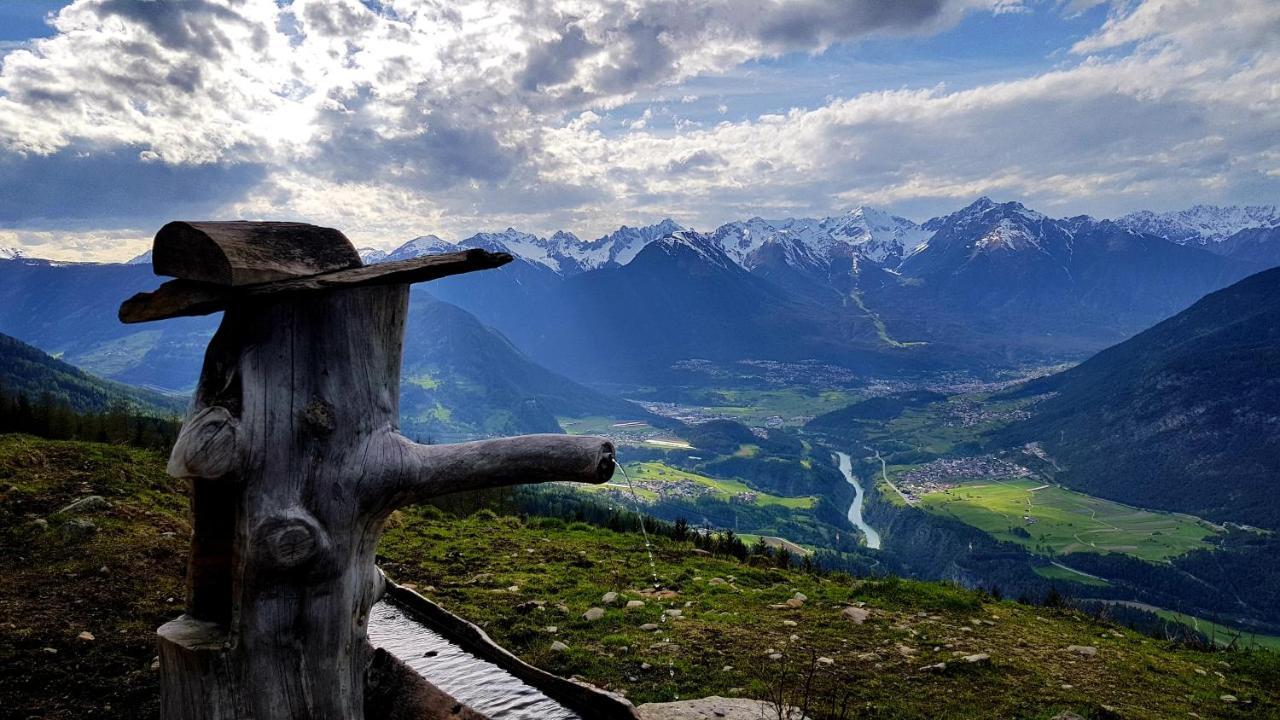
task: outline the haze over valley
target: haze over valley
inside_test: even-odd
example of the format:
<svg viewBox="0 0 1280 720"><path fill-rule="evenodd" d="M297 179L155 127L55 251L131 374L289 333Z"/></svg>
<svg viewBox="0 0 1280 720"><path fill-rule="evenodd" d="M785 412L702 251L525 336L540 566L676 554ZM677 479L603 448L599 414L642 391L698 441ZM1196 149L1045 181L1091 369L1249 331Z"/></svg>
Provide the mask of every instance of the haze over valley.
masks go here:
<svg viewBox="0 0 1280 720"><path fill-rule="evenodd" d="M402 372L401 425L413 436L437 443L531 431L600 434L615 440L637 490L613 483L593 492L625 509L639 500L647 513L706 529L775 538L834 567L944 579L1031 597L1057 591L1099 602L1135 602L1274 634L1280 585L1266 561L1280 515L1268 488L1276 437L1268 359L1277 317L1275 273L1256 248L1280 246L1280 215L1272 208L1205 207L1167 214L1137 213L1113 220L1049 217L1020 204L982 199L921 224L866 207L823 219L742 220L703 233L666 220L584 242L564 231L545 238L507 229L448 243L432 236L417 237L389 251L362 250L367 263L390 262L467 247L512 254L514 263L486 275L452 278L414 289ZM0 330L105 379L151 389L135 395L139 408L190 391L217 317L187 318L140 330L112 321L112 303L152 283L148 256L123 264L61 263L21 257L0 262ZM73 397L52 379L23 390ZM1213 382L1196 376L1195 362L1213 369ZM1245 574L1255 582L1221 592ZM1162 388L1125 387L1130 379ZM848 455L849 482L839 460Z"/></svg>

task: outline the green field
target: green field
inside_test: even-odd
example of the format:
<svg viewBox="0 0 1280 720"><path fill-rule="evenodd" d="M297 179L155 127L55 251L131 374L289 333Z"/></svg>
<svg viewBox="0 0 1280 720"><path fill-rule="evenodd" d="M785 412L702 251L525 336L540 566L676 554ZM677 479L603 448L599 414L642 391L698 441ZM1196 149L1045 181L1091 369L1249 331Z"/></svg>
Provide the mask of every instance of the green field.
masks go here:
<svg viewBox="0 0 1280 720"><path fill-rule="evenodd" d="M1104 587L1112 585L1108 581L1095 577L1085 575L1057 566L1049 565L1033 568L1036 574L1047 579L1078 583L1091 586Z"/></svg>
<svg viewBox="0 0 1280 720"><path fill-rule="evenodd" d="M983 530L1000 539L1021 544L1034 551L1052 555L1066 555L1074 552L1123 553L1153 562L1159 562L1195 549L1212 547L1206 540L1216 532L1205 523L1189 516L1147 511L1079 493L1033 480L968 482L950 490L926 494L918 506L929 511L950 516ZM1029 538L1014 531L1015 527L1025 530ZM1024 517L1034 518L1034 523L1027 522Z"/></svg>
<svg viewBox="0 0 1280 720"><path fill-rule="evenodd" d="M777 505L793 509L807 509L813 507L816 501L814 497L782 497L757 491L739 481L711 477L678 469L658 461L625 464L626 472L634 483L674 481L684 480L694 482L712 489L714 495L725 501L740 493L751 492L756 494L756 504L765 505ZM617 474L612 484L625 484L625 479ZM637 494L642 494L642 488L636 487Z"/></svg>
<svg viewBox="0 0 1280 720"><path fill-rule="evenodd" d="M804 546L786 539L775 536L746 533L737 533L738 538L749 547L753 546L762 539L768 547L776 549L779 548L785 548L794 555L809 555L814 552L814 548Z"/></svg>
<svg viewBox="0 0 1280 720"><path fill-rule="evenodd" d="M674 435L670 431L655 427L643 421L597 416L578 418L558 417L557 421L568 435L601 435L615 439L616 444L623 446L627 445L640 446L652 449L681 451L693 449L686 441Z"/></svg>
<svg viewBox="0 0 1280 720"><path fill-rule="evenodd" d="M1162 618L1188 626L1200 632L1218 645L1227 646L1234 642L1236 647L1245 648L1261 648L1280 653L1280 637L1254 634L1245 631L1181 613L1167 610L1159 610L1155 613Z"/></svg>
<svg viewBox="0 0 1280 720"><path fill-rule="evenodd" d="M701 402L687 404L701 406L707 413L730 416L748 424L764 421L769 418L781 417L784 425L801 424L796 418L807 418L841 408L857 400L860 396L854 392L843 390L814 390L799 387L771 390L715 389L706 391Z"/></svg>
<svg viewBox="0 0 1280 720"><path fill-rule="evenodd" d="M557 417L558 422L568 434L581 435L615 432L622 430L632 431L643 434L659 434L659 430L644 422L631 419L597 416L587 417Z"/></svg>

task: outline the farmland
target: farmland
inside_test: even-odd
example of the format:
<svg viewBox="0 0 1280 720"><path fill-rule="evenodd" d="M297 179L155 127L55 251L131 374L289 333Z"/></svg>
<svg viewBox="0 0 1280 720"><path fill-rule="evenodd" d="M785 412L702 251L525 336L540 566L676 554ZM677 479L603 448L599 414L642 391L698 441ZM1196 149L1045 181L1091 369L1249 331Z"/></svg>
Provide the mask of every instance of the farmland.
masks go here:
<svg viewBox="0 0 1280 720"><path fill-rule="evenodd" d="M948 515L980 529L1002 540L1019 543L1034 551L1050 555L1065 555L1076 552L1125 553L1152 562L1160 562L1194 549L1212 547L1205 541L1217 532L1205 522L1189 516L1149 511L1086 495L1031 479L969 482L947 490L921 496L919 507L938 514Z"/></svg>
<svg viewBox="0 0 1280 720"><path fill-rule="evenodd" d="M626 472L635 486L637 494L644 498L646 494L665 497L670 489L683 488L680 494L705 493L722 500L736 499L750 504L777 505L792 509L807 509L813 507L815 500L811 497L783 497L757 491L737 480L715 478L675 468L660 462L641 462L624 465ZM615 478L613 485L626 482L619 478Z"/></svg>

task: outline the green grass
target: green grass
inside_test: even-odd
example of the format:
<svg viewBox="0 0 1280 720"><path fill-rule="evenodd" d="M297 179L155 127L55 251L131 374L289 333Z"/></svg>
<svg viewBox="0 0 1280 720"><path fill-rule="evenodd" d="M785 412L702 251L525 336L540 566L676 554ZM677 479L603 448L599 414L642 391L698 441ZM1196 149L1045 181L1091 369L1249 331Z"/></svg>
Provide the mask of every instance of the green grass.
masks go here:
<svg viewBox="0 0 1280 720"><path fill-rule="evenodd" d="M1212 641L1223 646L1229 645L1234 641L1237 647L1248 648L1256 647L1280 653L1280 637L1254 634L1232 627L1220 624L1182 613L1166 610L1157 610L1156 614L1163 618L1189 627L1203 634Z"/></svg>
<svg viewBox="0 0 1280 720"><path fill-rule="evenodd" d="M861 397L855 392L835 389L817 390L801 387L766 390L721 388L707 389L703 403L689 403L703 408L707 413L731 416L749 424L762 422L770 418L781 418L784 425L800 425L800 418L808 418L846 406Z"/></svg>
<svg viewBox="0 0 1280 720"><path fill-rule="evenodd" d="M1085 716L1153 720L1176 717L1263 718L1280 713L1280 656L1267 652L1208 653L1176 648L1074 612L1001 602L948 584L888 579L857 580L841 575L817 576L696 554L690 545L656 537L653 550L663 594L654 594L643 538L556 519L477 516L454 519L431 507L393 513L377 554L387 573L475 623L521 658L566 677L574 675L640 702L722 695L763 697L779 677L795 683L803 659L825 655L834 663L820 666L815 682L820 691L851 691L855 717L877 720L916 718L1018 718L1046 720L1066 710ZM159 685L152 665L155 627L181 613L186 545L185 484L166 475L160 454L96 445L0 435L0 663L0 717L121 720L158 715ZM99 530L88 537L68 537L55 510L89 493L103 495L111 504L89 515ZM581 617L608 590L623 596L595 623ZM863 625L842 619L841 608L862 603L872 614ZM989 652L990 666L965 666L955 653ZM1097 657L1082 658L1064 650L1070 644L1097 646ZM774 608L798 591L808 597L801 608ZM624 611L621 600L644 599L639 610ZM922 672L920 667L947 661L945 672ZM75 638L84 629L98 638L89 644ZM550 650L554 639L569 645L565 653ZM1241 700L1232 705L1218 699L1227 692ZM780 662L767 659L771 649L785 654ZM664 610L680 610L683 619L671 620Z"/></svg>
<svg viewBox="0 0 1280 720"><path fill-rule="evenodd" d="M958 445L981 440L985 434L1009 423L1012 419L1010 414L1026 406L1029 401L1025 399L992 401L986 393L955 397L923 407L908 408L899 416L889 421L868 421L861 428L870 447L885 446L906 447L936 455L951 453ZM987 416L970 425L965 425L959 416L962 410L980 408Z"/></svg>
<svg viewBox="0 0 1280 720"><path fill-rule="evenodd" d="M814 552L814 548L810 546L804 546L786 539L775 536L753 534L749 533L737 533L738 537L749 547L753 546L763 538L767 546L773 548L784 547L789 551L793 553L799 553L810 554Z"/></svg>
<svg viewBox="0 0 1280 720"><path fill-rule="evenodd" d="M91 351L76 358L75 364L89 372L101 377L107 377L135 367L147 353L154 349L162 334L161 330L142 330L99 344Z"/></svg>
<svg viewBox="0 0 1280 720"><path fill-rule="evenodd" d="M557 421L566 433L573 435L601 435L617 438L621 435L628 439L618 443L624 445L629 443L638 444L648 449L671 451L684 451L693 449L688 443L668 430L654 427L646 422L633 419L598 416L588 417L558 417Z"/></svg>
<svg viewBox="0 0 1280 720"><path fill-rule="evenodd" d="M406 384L415 386L425 390L434 390L439 388L441 384L440 380L429 373L423 372L416 375L404 378Z"/></svg>
<svg viewBox="0 0 1280 720"><path fill-rule="evenodd" d="M626 470L631 479L636 482L645 481L659 482L684 480L694 482L712 489L717 497L726 501L739 494L749 492L756 494L755 505L777 505L792 509L810 509L817 503L814 497L783 497L757 491L737 480L715 478L675 468L660 462L649 461L645 462L626 464ZM614 482L621 483L625 482L619 475Z"/></svg>
<svg viewBox="0 0 1280 720"><path fill-rule="evenodd" d="M1108 581L1095 577L1086 575L1053 565L1033 568L1036 574L1047 579L1079 583L1090 586L1105 587L1112 585Z"/></svg>
<svg viewBox="0 0 1280 720"><path fill-rule="evenodd" d="M149 668L155 653L155 628L181 613L188 542L186 483L165 474L165 458L157 453L99 444L49 441L25 436L0 435L0 619L0 717L57 719L158 717L159 711L158 675ZM87 495L103 496L106 506L68 518L56 511ZM78 521L94 523L92 533L69 533ZM91 643L76 640L82 630L97 637Z"/></svg>
<svg viewBox="0 0 1280 720"><path fill-rule="evenodd" d="M808 658L824 656L834 663L819 666L815 681L820 694L850 690L859 718L1019 718L1046 720L1068 710L1083 716L1153 720L1177 717L1264 717L1280 708L1280 657L1266 652L1219 654L1182 650L1075 612L998 602L954 586L895 579L855 580L840 575L821 577L694 554L691 546L655 537L654 554L662 594L655 594L642 538L632 533L616 533L576 523L503 517L447 519L435 512L406 511L398 516L380 546L385 568L395 580L412 583L433 600L481 625L497 641L527 661L563 676L575 675L643 704L715 695L762 697L781 677L796 684ZM863 625L842 619L841 608L863 603L872 615ZM990 653L990 666L965 666L958 654ZM1097 656L1086 659L1065 650L1071 644L1097 647ZM808 598L800 608L776 607L799 591ZM581 616L589 607L604 607L605 617L592 623ZM541 608L518 614L511 607L527 601L542 602ZM601 597L607 590L621 594L616 604L604 606ZM921 667L946 661L944 672L924 672ZM1228 692L1243 700L1230 706L1218 698ZM623 609L627 600L644 600L640 609ZM569 646L566 652L551 651L554 640ZM670 619L666 610L679 610L681 619ZM770 652L783 653L783 660L769 660Z"/></svg>
<svg viewBox="0 0 1280 720"><path fill-rule="evenodd" d="M1195 549L1212 547L1206 540L1216 532L1205 523L1189 516L1149 511L1094 497L1034 480L1022 479L1001 481L988 480L966 483L950 490L928 494L921 498L919 506L931 512L947 515L979 528L1000 539L1021 544L1034 551L1056 555L1066 555L1074 552L1125 553L1152 562L1159 562ZM1013 528L1024 528L1030 535L1030 539L1014 533ZM1035 524L1026 524L1024 516L1035 518Z"/></svg>

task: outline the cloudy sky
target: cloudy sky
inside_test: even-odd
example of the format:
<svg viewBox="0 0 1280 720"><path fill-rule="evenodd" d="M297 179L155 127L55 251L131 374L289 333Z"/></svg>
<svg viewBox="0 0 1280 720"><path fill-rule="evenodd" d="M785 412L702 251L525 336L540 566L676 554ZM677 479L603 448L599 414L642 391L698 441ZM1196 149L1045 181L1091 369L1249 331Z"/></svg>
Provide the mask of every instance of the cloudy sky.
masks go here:
<svg viewBox="0 0 1280 720"><path fill-rule="evenodd" d="M1175 209L1196 203L1275 204L1280 197L1280 2L1269 0L289 0L23 0L0 4L0 245L47 258L122 260L146 248L155 229L169 219L296 219L340 227L359 244L389 247L426 232L452 238L509 226L543 234L564 228L590 239L623 224L647 224L667 217L703 229L740 217L831 214L869 203L921 220L983 196L1019 200L1050 214L1118 215L1138 208Z"/></svg>

